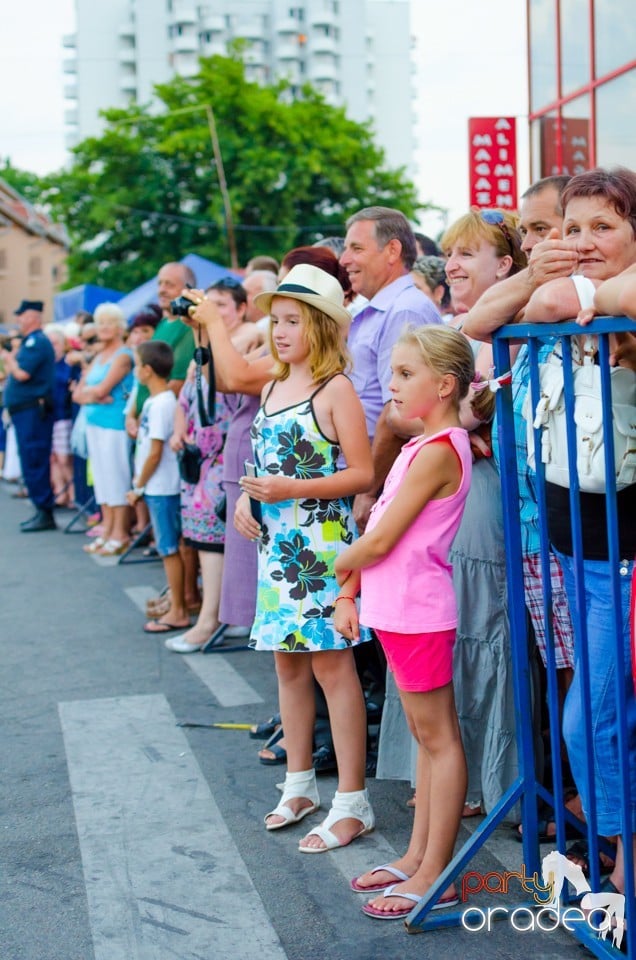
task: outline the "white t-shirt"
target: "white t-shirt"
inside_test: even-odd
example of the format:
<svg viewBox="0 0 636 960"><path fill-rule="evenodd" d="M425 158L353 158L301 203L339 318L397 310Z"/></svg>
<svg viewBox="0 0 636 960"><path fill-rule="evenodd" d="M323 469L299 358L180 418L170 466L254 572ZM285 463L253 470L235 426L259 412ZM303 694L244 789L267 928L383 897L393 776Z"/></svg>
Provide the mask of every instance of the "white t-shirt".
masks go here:
<svg viewBox="0 0 636 960"><path fill-rule="evenodd" d="M150 453L152 439L163 440L162 456L158 466L145 485L145 493L154 496L166 496L180 494L180 478L176 454L170 448L168 442L174 430L174 422L177 400L172 390L166 390L145 400L142 410L139 423L135 455L135 477L139 477L144 464Z"/></svg>

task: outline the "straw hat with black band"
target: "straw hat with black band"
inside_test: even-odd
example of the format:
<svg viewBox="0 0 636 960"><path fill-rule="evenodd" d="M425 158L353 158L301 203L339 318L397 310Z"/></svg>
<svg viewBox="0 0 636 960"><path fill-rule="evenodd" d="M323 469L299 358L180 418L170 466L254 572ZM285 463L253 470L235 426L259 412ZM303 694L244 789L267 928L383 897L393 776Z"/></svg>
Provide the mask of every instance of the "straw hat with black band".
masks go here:
<svg viewBox="0 0 636 960"><path fill-rule="evenodd" d="M306 264L299 264L290 270L275 291L258 294L254 299L255 306L266 313L270 313L272 298L277 297L285 297L309 304L333 319L341 326L348 327L351 317L344 305L344 293L337 279L319 268Z"/></svg>

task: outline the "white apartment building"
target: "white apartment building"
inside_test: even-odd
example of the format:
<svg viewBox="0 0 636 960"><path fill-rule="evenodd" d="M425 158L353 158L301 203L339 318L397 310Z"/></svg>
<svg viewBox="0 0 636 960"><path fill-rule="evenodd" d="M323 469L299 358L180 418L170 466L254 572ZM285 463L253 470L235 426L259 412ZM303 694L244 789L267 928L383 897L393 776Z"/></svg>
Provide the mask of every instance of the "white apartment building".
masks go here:
<svg viewBox="0 0 636 960"><path fill-rule="evenodd" d="M87 136L99 134L104 123L99 116L100 109L152 101L153 85L169 80L175 73L185 77L196 74L198 55L226 54L228 41L242 37L247 43L247 78L264 84L287 76L294 90L307 81L323 93L329 103L344 106L350 119L373 125L378 143L385 149L389 166L405 166L414 176L414 72L410 26L410 0L209 0L201 3L196 0L76 0L76 33L64 37L65 54L66 142L69 147Z"/></svg>

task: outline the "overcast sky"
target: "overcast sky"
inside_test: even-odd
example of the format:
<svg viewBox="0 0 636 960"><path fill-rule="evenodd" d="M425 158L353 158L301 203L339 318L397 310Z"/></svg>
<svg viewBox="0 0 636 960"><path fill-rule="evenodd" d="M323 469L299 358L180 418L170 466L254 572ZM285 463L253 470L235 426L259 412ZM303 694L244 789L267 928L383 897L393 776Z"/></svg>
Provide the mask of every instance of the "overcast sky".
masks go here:
<svg viewBox="0 0 636 960"><path fill-rule="evenodd" d="M418 186L421 199L449 208L450 221L464 212L468 206L467 117L472 116L507 115L518 116L519 186L522 191L529 181L527 176L525 4L520 0L484 0L476 5L468 0L411 0L413 34L417 41L418 134ZM10 157L14 166L40 173L54 171L64 163L63 114L62 36L74 30L74 0L24 0L11 6L11 14L3 19L0 40L0 158ZM424 228L434 233L441 225L437 217L422 219Z"/></svg>

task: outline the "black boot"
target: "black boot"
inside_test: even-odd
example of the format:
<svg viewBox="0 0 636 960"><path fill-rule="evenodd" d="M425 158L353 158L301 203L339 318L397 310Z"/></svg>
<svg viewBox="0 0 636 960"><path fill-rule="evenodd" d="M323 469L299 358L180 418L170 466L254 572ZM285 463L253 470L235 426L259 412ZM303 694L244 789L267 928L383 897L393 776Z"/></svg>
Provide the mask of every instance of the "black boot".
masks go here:
<svg viewBox="0 0 636 960"><path fill-rule="evenodd" d="M38 532L57 529L54 519L53 514L51 510L38 509L34 516L20 524L21 532Z"/></svg>

